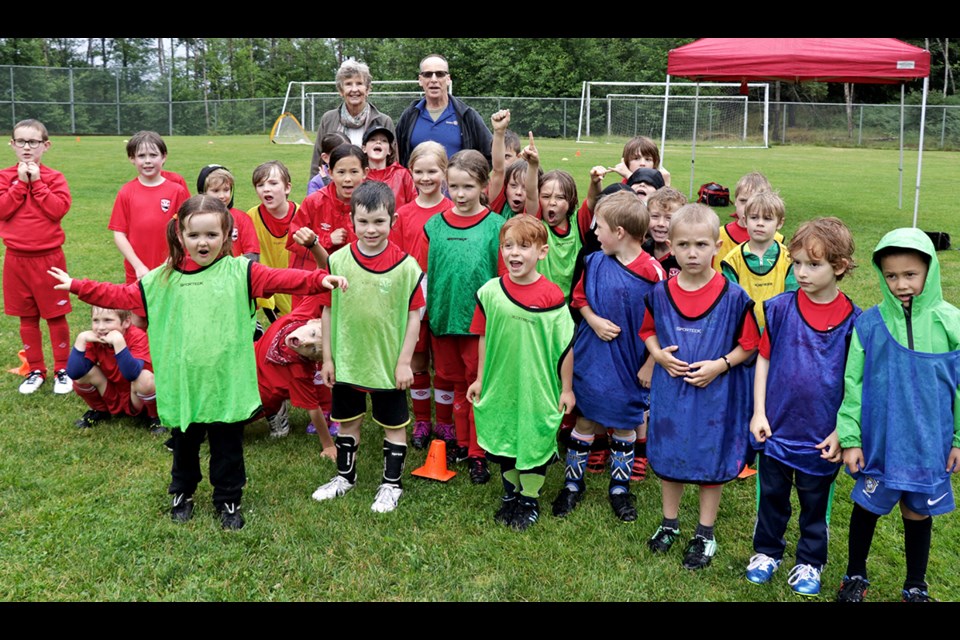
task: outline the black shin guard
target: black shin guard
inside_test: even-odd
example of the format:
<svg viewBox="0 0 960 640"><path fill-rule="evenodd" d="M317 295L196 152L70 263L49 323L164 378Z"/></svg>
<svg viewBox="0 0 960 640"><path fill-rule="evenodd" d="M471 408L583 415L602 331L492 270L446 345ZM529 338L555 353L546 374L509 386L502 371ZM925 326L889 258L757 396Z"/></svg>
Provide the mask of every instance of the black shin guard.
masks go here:
<svg viewBox="0 0 960 640"><path fill-rule="evenodd" d="M382 483L395 485L402 488L402 476L407 449L407 445L395 443L389 441L385 439L383 444L384 466Z"/></svg>
<svg viewBox="0 0 960 640"><path fill-rule="evenodd" d="M337 455L337 468L338 474L348 480L351 484L355 484L356 480L356 473L355 460L358 447L357 441L353 436L345 435L338 435L335 440L335 444Z"/></svg>

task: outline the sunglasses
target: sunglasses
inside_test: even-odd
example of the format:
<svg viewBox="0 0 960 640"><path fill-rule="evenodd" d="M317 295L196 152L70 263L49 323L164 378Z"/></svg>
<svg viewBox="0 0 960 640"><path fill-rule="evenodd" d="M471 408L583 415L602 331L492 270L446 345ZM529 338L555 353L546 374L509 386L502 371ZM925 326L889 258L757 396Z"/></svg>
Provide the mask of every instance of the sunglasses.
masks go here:
<svg viewBox="0 0 960 640"><path fill-rule="evenodd" d="M440 79L447 77L450 73L447 71L419 71L419 76L425 79L433 77Z"/></svg>

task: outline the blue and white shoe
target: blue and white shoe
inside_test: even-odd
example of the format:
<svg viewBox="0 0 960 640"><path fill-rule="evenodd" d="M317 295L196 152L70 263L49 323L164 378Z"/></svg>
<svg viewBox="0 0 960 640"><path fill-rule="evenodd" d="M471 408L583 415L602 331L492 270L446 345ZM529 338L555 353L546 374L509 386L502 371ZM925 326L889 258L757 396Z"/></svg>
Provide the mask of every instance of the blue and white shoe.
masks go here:
<svg viewBox="0 0 960 640"><path fill-rule="evenodd" d="M761 553L758 553L751 557L746 570L746 576L747 580L755 584L764 584L770 581L773 575L780 565L781 561Z"/></svg>
<svg viewBox="0 0 960 640"><path fill-rule="evenodd" d="M819 595L821 587L821 570L811 565L805 564L797 564L792 568L788 577L788 582L795 594L806 596L815 596Z"/></svg>

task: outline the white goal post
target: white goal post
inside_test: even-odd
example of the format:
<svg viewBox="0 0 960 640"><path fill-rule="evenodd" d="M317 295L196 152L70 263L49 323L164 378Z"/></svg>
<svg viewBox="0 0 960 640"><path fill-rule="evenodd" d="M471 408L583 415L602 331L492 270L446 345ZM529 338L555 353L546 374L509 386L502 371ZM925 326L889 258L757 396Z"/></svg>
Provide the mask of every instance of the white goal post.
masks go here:
<svg viewBox="0 0 960 640"><path fill-rule="evenodd" d="M769 83L747 83L747 95L741 94L741 83L614 82L583 82L577 142L584 142L592 138L629 138L641 134L661 142L661 148L667 139L679 142L691 142L695 130L697 144L719 147L768 147Z"/></svg>
<svg viewBox="0 0 960 640"><path fill-rule="evenodd" d="M289 81L281 113L295 113L306 132L315 133L319 124L319 119L323 113L340 105L342 99L337 90L335 81ZM421 97L422 93L417 80L374 81L368 99L382 112L395 118L414 100Z"/></svg>

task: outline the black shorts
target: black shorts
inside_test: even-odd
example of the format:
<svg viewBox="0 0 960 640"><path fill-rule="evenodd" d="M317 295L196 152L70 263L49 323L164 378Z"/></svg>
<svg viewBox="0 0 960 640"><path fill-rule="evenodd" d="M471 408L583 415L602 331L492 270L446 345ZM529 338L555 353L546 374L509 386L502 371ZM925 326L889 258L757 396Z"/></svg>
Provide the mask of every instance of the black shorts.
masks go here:
<svg viewBox="0 0 960 640"><path fill-rule="evenodd" d="M332 391L332 401L331 420L339 422L348 422L363 417L366 412L366 395L370 394L372 407L372 414L374 421L385 428L403 428L410 422L409 411L407 401L407 393L402 390L379 390L371 391L360 389L348 384L336 383Z"/></svg>

